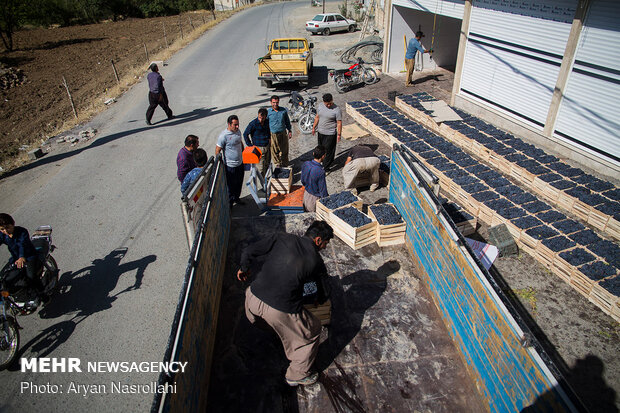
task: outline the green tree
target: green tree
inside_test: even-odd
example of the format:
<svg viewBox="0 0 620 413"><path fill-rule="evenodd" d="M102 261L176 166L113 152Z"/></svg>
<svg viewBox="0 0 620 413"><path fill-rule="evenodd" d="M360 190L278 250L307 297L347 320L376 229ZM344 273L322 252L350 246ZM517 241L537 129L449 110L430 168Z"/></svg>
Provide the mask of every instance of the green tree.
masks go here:
<svg viewBox="0 0 620 413"><path fill-rule="evenodd" d="M12 51L14 47L13 36L14 32L20 28L24 22L26 14L27 6L24 0L0 0L0 36L4 45L7 50Z"/></svg>

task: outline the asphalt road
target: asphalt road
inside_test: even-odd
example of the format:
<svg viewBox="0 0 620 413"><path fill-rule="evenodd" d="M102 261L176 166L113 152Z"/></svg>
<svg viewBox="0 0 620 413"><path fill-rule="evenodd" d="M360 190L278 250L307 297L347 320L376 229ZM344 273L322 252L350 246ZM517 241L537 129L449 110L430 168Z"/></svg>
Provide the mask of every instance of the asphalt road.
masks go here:
<svg viewBox="0 0 620 413"><path fill-rule="evenodd" d="M212 156L218 134L225 128L227 115L238 114L242 128L255 117L258 106L267 105L271 90L264 89L256 79L255 59L265 53L268 39L287 36L287 18L296 8L307 7L306 2L285 2L251 8L222 23L173 57L161 70L176 119L167 121L161 108L156 110L152 126L146 126L144 120L147 103L147 86L144 79L86 127L98 128L97 140L49 154L20 173L0 181L0 210L11 213L18 223L32 231L40 224L52 224L56 256L61 272L61 289L50 304L35 314L20 318L22 357L79 358L83 372L47 373L20 372L18 365L11 371L0 372L0 411L148 411L153 394L111 394L111 382L126 384L147 384L158 379L157 372L87 372L87 362L138 361L162 361L188 258L188 250L180 212L180 185L177 180L175 159L186 135L191 133L199 136L201 145ZM68 392L72 385L96 385L107 393L85 395Z"/></svg>

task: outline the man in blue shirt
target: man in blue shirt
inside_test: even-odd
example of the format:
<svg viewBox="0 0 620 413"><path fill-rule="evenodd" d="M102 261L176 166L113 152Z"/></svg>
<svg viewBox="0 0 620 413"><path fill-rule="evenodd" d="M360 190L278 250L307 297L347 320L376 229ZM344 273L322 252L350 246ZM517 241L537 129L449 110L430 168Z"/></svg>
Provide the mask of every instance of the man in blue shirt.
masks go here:
<svg viewBox="0 0 620 413"><path fill-rule="evenodd" d="M39 297L42 301L46 301L47 297L44 293L44 287L39 276L41 264L37 257L35 248L31 241L27 230L23 227L15 226L15 220L8 214L4 213L0 213L0 245L6 244L9 250L11 257L3 269L2 274L6 271L8 267L14 264L16 268L12 270L6 275L6 279L10 279L17 280L19 273L23 273L24 269L30 286L35 289Z"/></svg>
<svg viewBox="0 0 620 413"><path fill-rule="evenodd" d="M191 170L185 177L181 185L181 193L184 194L187 189L193 184L200 174L203 168L206 164L208 159L207 154L205 150L201 148L197 148L193 153L193 158L197 167Z"/></svg>
<svg viewBox="0 0 620 413"><path fill-rule="evenodd" d="M421 38L425 37L423 32L419 31L415 33L415 38L411 39L408 43L406 52L405 57L405 61L407 70L406 83L405 81L407 87L412 86L411 79L412 74L414 70L415 56L419 50L421 54L426 53L431 53L432 49L427 50L423 48L420 42Z"/></svg>
<svg viewBox="0 0 620 413"><path fill-rule="evenodd" d="M326 185L326 175L322 163L326 155L326 150L324 146L318 145L313 151L313 160L304 162L301 173L301 181L305 188L303 203L304 209L309 212L316 212L316 201L321 198L328 196L328 193Z"/></svg>
<svg viewBox="0 0 620 413"><path fill-rule="evenodd" d="M151 71L147 77L149 88L149 106L146 113L146 124L151 126L151 120L155 110L158 105L162 107L166 114L168 119L172 119L174 118L172 110L168 107L168 98L163 85L164 78L158 73L158 66L153 62L149 67Z"/></svg>
<svg viewBox="0 0 620 413"><path fill-rule="evenodd" d="M264 176L271 161L270 148L270 131L269 122L267 121L268 111L264 108L259 108L257 118L250 122L243 133L244 141L247 146L256 146L262 153L261 157L257 166L262 175Z"/></svg>
<svg viewBox="0 0 620 413"><path fill-rule="evenodd" d="M271 107L268 111L269 126L271 134L271 157L274 165L284 167L288 166L289 144L288 140L292 137L292 130L290 120L288 114L287 109L279 106L279 98L276 94L271 97Z"/></svg>
<svg viewBox="0 0 620 413"><path fill-rule="evenodd" d="M219 136L217 140L215 152L216 156L222 153L224 163L226 166L226 180L230 204L231 209L234 203L243 204L239 197L241 192L244 174L244 166L242 162L243 143L241 133L239 130L239 118L235 115L230 115L227 120L227 128Z"/></svg>

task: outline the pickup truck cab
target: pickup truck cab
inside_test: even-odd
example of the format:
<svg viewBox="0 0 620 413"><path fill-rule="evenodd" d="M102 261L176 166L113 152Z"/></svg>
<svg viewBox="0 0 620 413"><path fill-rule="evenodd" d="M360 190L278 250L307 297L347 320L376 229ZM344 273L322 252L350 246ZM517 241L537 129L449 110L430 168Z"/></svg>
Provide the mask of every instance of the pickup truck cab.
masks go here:
<svg viewBox="0 0 620 413"><path fill-rule="evenodd" d="M268 53L257 60L258 66L258 78L263 86L271 87L273 83L278 83L290 81L295 81L301 84L307 84L309 80L309 73L313 66L313 58L311 50L314 45L303 38L279 38L271 41L268 47Z"/></svg>

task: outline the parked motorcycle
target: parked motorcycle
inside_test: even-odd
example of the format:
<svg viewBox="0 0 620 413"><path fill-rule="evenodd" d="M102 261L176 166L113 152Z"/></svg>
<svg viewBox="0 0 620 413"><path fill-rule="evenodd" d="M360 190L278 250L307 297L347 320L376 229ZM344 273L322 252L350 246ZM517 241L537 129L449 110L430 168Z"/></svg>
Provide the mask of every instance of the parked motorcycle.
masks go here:
<svg viewBox="0 0 620 413"><path fill-rule="evenodd" d="M22 271L16 279L9 279L16 267L13 263L3 270L0 277L0 370L4 369L13 363L19 352L20 339L19 334L20 326L17 320L17 315L27 315L35 312L40 304L35 291L29 287L26 278ZM52 243L51 235L52 231L52 226L39 226L30 238L37 252L38 258L43 264L40 273L41 280L45 289L45 293L49 296L58 285L59 271L57 264L51 253L56 248Z"/></svg>
<svg viewBox="0 0 620 413"><path fill-rule="evenodd" d="M293 91L291 93L291 97L289 101L289 108L288 108L290 120L294 122L298 121L298 127L301 133L306 134L311 133L312 127L316 113L316 107L317 97L309 95L304 99L299 92Z"/></svg>
<svg viewBox="0 0 620 413"><path fill-rule="evenodd" d="M364 66L364 62L362 58L358 56L358 61L347 69L330 70L329 74L334 80L335 86L339 93L343 93L350 89L353 86L362 83L368 84L368 85L376 83L378 79L377 75L374 69Z"/></svg>

